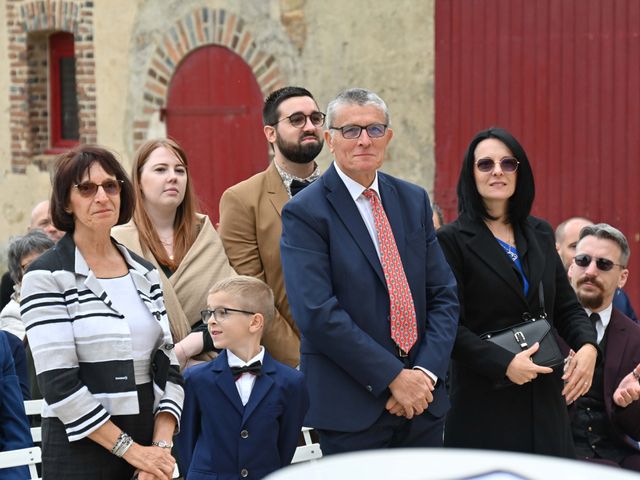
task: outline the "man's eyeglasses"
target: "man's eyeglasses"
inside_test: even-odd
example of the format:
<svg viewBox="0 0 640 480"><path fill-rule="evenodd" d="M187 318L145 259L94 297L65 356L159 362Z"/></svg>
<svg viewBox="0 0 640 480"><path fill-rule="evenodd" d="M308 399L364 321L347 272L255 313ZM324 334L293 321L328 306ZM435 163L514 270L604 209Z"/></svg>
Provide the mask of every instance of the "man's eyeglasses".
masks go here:
<svg viewBox="0 0 640 480"><path fill-rule="evenodd" d="M384 136L388 127L386 124L375 123L366 126L352 125L346 125L342 127L338 127L330 126L328 129L339 130L345 139L356 139L360 137L362 131L366 129L367 135L371 138L379 138Z"/></svg>
<svg viewBox="0 0 640 480"><path fill-rule="evenodd" d="M476 168L481 172L485 173L490 172L494 169L496 163L499 163L501 170L505 173L512 173L516 171L520 162L516 158L510 157L505 157L498 161L496 161L490 158L482 158L475 161Z"/></svg>
<svg viewBox="0 0 640 480"><path fill-rule="evenodd" d="M325 121L325 114L317 111L307 115L301 112L296 112L290 115L279 120L270 126L275 126L276 124L288 119L291 125L296 128L303 128L307 121L307 117L311 122L314 127L319 127L323 125Z"/></svg>
<svg viewBox="0 0 640 480"><path fill-rule="evenodd" d="M102 187L105 193L109 196L115 196L119 194L121 190L122 185L124 184L124 180L107 180L99 184L92 182L85 182L78 184L74 184L73 187L76 188L81 196L87 198L95 196L98 190L98 187Z"/></svg>
<svg viewBox="0 0 640 480"><path fill-rule="evenodd" d="M254 316L255 312L225 307L219 307L212 310L210 309L206 309L201 311L201 319L204 324L208 324L209 320L212 318L218 323L222 323L227 320L229 315L232 313L240 313Z"/></svg>
<svg viewBox="0 0 640 480"><path fill-rule="evenodd" d="M574 257L575 264L581 267L585 268L590 265L592 261L595 261L597 268L602 271L610 271L614 266L618 266L622 268L627 268L623 265L617 264L610 260L605 258L596 258L591 256L587 254L581 254Z"/></svg>

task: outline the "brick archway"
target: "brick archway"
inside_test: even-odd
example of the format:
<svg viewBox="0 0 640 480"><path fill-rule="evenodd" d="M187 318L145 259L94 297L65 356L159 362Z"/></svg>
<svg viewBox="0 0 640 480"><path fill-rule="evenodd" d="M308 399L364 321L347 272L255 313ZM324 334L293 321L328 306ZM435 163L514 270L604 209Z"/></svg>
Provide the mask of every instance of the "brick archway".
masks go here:
<svg viewBox="0 0 640 480"><path fill-rule="evenodd" d="M133 145L135 150L147 138L150 125L150 118L165 106L169 83L178 65L190 52L199 47L212 44L226 47L243 58L252 70L262 91L265 96L270 92L286 84L274 57L259 49L252 34L245 29L246 23L241 17L224 9L199 8L186 15L167 30L157 44L147 66L143 92L143 101L141 109L135 116L133 124Z"/></svg>

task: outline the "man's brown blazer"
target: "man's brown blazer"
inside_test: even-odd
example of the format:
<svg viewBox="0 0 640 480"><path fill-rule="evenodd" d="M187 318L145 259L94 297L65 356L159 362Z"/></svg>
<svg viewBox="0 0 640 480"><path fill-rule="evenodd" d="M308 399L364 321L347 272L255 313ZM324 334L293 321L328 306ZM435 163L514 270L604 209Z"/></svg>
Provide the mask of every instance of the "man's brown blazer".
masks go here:
<svg viewBox="0 0 640 480"><path fill-rule="evenodd" d="M289 197L282 180L273 162L266 170L227 189L221 197L219 209L220 213L219 233L231 265L238 274L256 277L264 281L272 288L275 297L276 313L275 319L265 330L262 342L272 356L277 360L293 367L299 365L300 333L292 318L286 295L280 257L281 211Z"/></svg>

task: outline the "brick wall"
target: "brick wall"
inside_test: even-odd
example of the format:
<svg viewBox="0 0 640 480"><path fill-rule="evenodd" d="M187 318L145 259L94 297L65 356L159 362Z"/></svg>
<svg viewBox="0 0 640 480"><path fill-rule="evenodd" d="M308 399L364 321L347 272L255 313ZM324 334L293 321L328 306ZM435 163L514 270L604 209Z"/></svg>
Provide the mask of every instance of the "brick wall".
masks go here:
<svg viewBox="0 0 640 480"><path fill-rule="evenodd" d="M43 155L49 146L48 85L48 68L46 64L48 55L48 34L57 31L65 31L74 34L76 62L76 85L79 109L80 143L95 143L97 138L96 131L96 98L94 70L93 23L93 1L5 0L8 31L8 46L10 65L10 120L12 168L13 173L25 173L27 165L35 163L46 168L47 164Z"/></svg>

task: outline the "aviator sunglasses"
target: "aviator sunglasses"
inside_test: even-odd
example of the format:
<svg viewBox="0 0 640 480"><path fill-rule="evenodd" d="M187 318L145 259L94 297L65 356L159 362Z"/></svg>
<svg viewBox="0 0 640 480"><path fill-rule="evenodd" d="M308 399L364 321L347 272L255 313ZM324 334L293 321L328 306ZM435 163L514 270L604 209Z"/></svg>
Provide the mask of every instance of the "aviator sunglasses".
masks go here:
<svg viewBox="0 0 640 480"><path fill-rule="evenodd" d="M475 161L475 165L479 171L484 173L491 172L494 168L496 163L499 163L501 170L506 173L512 173L516 171L520 162L516 158L510 157L505 157L498 161L496 161L490 158L482 158Z"/></svg>
<svg viewBox="0 0 640 480"><path fill-rule="evenodd" d="M73 185L78 191L81 196L87 198L95 196L100 186L102 187L105 193L109 196L115 196L120 193L122 185L125 182L122 180L107 180L99 184L88 181Z"/></svg>
<svg viewBox="0 0 640 480"><path fill-rule="evenodd" d="M622 268L627 268L623 265L617 264L610 260L605 258L596 258L591 256L587 254L580 254L574 257L575 264L581 267L585 268L590 265L592 261L595 261L597 269L605 272L610 271L614 266L618 266Z"/></svg>

